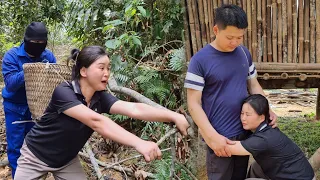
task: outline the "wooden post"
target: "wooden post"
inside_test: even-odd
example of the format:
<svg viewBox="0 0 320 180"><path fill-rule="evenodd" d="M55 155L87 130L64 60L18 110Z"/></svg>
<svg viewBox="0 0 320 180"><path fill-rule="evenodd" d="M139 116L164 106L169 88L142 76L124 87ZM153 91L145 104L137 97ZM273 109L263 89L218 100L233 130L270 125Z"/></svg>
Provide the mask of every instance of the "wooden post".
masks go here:
<svg viewBox="0 0 320 180"><path fill-rule="evenodd" d="M304 35L304 61L302 62L306 63L310 63L310 56L309 52L310 48L310 41L309 36L310 38L309 25L310 27L309 23L310 7L310 0L305 0L304 3Z"/></svg>
<svg viewBox="0 0 320 180"><path fill-rule="evenodd" d="M283 26L281 27L283 27L282 34L282 40L283 46L282 44L283 50L283 54L282 54L283 56L282 61L283 63L287 63L288 62L287 59L287 54L288 46L287 42L288 36L287 38L288 33L287 28L287 2L288 1L284 0L282 2L282 22Z"/></svg>
<svg viewBox="0 0 320 180"><path fill-rule="evenodd" d="M318 87L317 99L316 112L316 119L319 120L320 120L320 87Z"/></svg>
<svg viewBox="0 0 320 180"><path fill-rule="evenodd" d="M198 2L198 11L200 23L200 30L201 34L200 39L201 37L202 47L204 47L207 43L207 36L206 31L205 18L205 14L208 12L204 11L204 8L203 3L207 1L205 0L200 0L196 1ZM206 4L205 5L206 7Z"/></svg>
<svg viewBox="0 0 320 180"><path fill-rule="evenodd" d="M252 23L251 17L252 13L251 12L251 0L247 0L247 10L248 26L248 48L251 54L252 52L252 28L251 21Z"/></svg>
<svg viewBox="0 0 320 180"><path fill-rule="evenodd" d="M317 17L316 22L316 50L317 48L316 55L316 63L320 63L320 20L318 19L320 16L320 2L318 1L316 1L316 19Z"/></svg>
<svg viewBox="0 0 320 180"><path fill-rule="evenodd" d="M292 16L292 0L288 0L287 3L287 10L288 26L288 63L292 63L292 54L293 48L292 50L293 46L292 43L293 39L292 35L293 31Z"/></svg>
<svg viewBox="0 0 320 180"><path fill-rule="evenodd" d="M262 0L262 21L263 37L263 62L267 62L267 30L266 21L267 17L266 10L266 0Z"/></svg>
<svg viewBox="0 0 320 180"><path fill-rule="evenodd" d="M198 50L196 36L195 29L195 25L193 13L193 2L187 0L186 2L187 2L188 11L189 19L190 31L191 37L191 41L193 52L194 55Z"/></svg>
<svg viewBox="0 0 320 180"><path fill-rule="evenodd" d="M256 8L257 3L256 0L251 0L252 5L251 7L252 23L251 21L252 25L252 53L251 51L252 55L252 58L255 63L257 60L257 12L256 10L257 6ZM250 21L249 22L250 24Z"/></svg>
<svg viewBox="0 0 320 180"><path fill-rule="evenodd" d="M281 0L277 0L277 12L278 16L277 14L278 20L278 40L277 38L278 42L278 56L277 56L279 64L280 63L282 63L282 52L283 54L282 45L282 32L283 34L282 30L283 26L282 28L282 4ZM273 23L275 23L274 21Z"/></svg>
<svg viewBox="0 0 320 180"><path fill-rule="evenodd" d="M214 1L210 0L208 2L208 22L207 29L208 33L207 34L209 33L208 43L212 42L213 40L214 35L212 34L214 34L213 31L213 19L214 15L213 2Z"/></svg>
<svg viewBox="0 0 320 180"><path fill-rule="evenodd" d="M299 54L298 61L299 63L303 63L304 53L304 43L303 45L304 39L304 27L301 25L305 24L302 22L304 21L303 16L304 16L303 11L303 0L299 0L298 8L299 26L298 32L299 34L299 47L298 45L299 49Z"/></svg>
<svg viewBox="0 0 320 180"><path fill-rule="evenodd" d="M257 26L258 32L257 37L258 35L258 39L257 56L258 59L256 60L259 62L261 62L262 56L261 58L262 54L262 47L263 49L261 37L262 37L262 19L261 15L262 11L261 13L262 7L261 0L257 0L257 21L258 25Z"/></svg>
<svg viewBox="0 0 320 180"><path fill-rule="evenodd" d="M249 49L248 42L248 29L247 29L244 34L244 38L243 42L244 46L248 47ZM246 0L243 0L242 3L243 4L242 7L245 12L246 12L246 13L248 17L247 8L247 4ZM249 21L248 22L249 24Z"/></svg>
<svg viewBox="0 0 320 180"><path fill-rule="evenodd" d="M315 0L311 0L310 3L310 63L314 63L316 62L315 57L315 37L316 39L315 32L315 26L316 28L315 23L316 25L315 16Z"/></svg>
<svg viewBox="0 0 320 180"><path fill-rule="evenodd" d="M293 28L293 46L292 61L293 63L297 63L297 50L298 46L297 39L298 36L297 31L298 26L297 25L297 2L298 1L294 0L292 2L293 7L292 5L292 12Z"/></svg>
<svg viewBox="0 0 320 180"><path fill-rule="evenodd" d="M272 0L272 44L273 48L272 46L273 58L273 62L277 62L277 0Z"/></svg>
<svg viewBox="0 0 320 180"><path fill-rule="evenodd" d="M189 61L191 58L192 50L190 42L190 31L188 23L188 9L186 8L185 12L184 13L184 35L185 47L186 57L186 61ZM187 7L187 6L186 1L187 0L182 0L181 3L182 3L182 7Z"/></svg>
<svg viewBox="0 0 320 180"><path fill-rule="evenodd" d="M271 4L272 0L267 0L267 28L268 26L267 31L267 42L268 40L267 45L268 45L267 48L268 58L268 62L272 62L272 39L271 41L272 37L272 31L270 27L272 27L271 20Z"/></svg>
<svg viewBox="0 0 320 180"><path fill-rule="evenodd" d="M192 1L192 5L194 20L195 27L196 41L198 49L196 50L198 51L202 48L201 37L199 18L198 12L197 1L198 0L190 0Z"/></svg>

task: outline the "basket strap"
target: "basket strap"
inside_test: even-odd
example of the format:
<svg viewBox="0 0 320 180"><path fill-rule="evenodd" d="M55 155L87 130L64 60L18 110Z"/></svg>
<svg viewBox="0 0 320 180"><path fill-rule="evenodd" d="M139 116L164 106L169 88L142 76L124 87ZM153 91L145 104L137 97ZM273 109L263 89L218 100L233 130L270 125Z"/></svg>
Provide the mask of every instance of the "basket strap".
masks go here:
<svg viewBox="0 0 320 180"><path fill-rule="evenodd" d="M50 64L51 63L47 62L45 68L49 68L53 69L60 78L66 83L70 86L70 85L66 79L64 79L64 78L54 67L50 66Z"/></svg>

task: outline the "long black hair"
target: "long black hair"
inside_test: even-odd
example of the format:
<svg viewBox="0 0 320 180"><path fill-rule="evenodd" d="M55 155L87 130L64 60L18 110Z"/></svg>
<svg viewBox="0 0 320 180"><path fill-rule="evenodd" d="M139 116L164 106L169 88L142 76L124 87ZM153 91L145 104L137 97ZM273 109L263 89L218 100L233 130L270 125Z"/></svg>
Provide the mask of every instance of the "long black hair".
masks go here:
<svg viewBox="0 0 320 180"><path fill-rule="evenodd" d="M100 46L86 46L88 47L84 47L81 51L78 49L72 49L71 51L71 55L68 59L68 61L70 60L74 60L75 63L72 70L72 80L79 80L81 75L80 74L80 69L83 67L87 68L98 59L104 56L108 56L108 55L105 50L105 49Z"/></svg>
<svg viewBox="0 0 320 180"><path fill-rule="evenodd" d="M243 102L243 104L248 103L255 111L258 115L264 115L265 117L265 122L268 123L270 122L269 105L268 101L263 95L259 94L255 94L248 96Z"/></svg>

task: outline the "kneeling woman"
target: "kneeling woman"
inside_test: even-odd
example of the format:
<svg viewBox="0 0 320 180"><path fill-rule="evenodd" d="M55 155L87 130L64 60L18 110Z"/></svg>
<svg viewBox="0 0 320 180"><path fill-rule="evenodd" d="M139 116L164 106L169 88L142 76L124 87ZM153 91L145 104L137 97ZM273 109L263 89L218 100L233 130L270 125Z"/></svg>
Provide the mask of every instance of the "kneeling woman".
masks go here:
<svg viewBox="0 0 320 180"><path fill-rule="evenodd" d="M248 173L248 178L257 178L281 180L312 180L314 177L314 173L312 168L305 156L298 146L277 128L273 128L268 125L269 119L269 105L267 99L263 96L259 94L255 94L246 98L242 107L241 116L241 120L244 130L250 130L254 133L247 139L242 141L238 141L233 145L228 145L233 155L252 155L256 161L252 164Z"/></svg>
<svg viewBox="0 0 320 180"><path fill-rule="evenodd" d="M91 135L95 131L104 137L115 141L119 143L133 147L144 156L146 161L150 161L161 157L161 152L156 143L143 140L132 134L121 127L107 117L100 113L120 114L134 118L149 121L174 122L185 136L189 125L184 116L180 114L167 110L158 109L142 103L135 103L122 101L107 93L105 90L110 73L110 61L104 49L98 46L88 46L79 51L73 49L71 58L75 60L72 77L73 81L68 83L61 83L54 91L50 102L42 118L31 130L27 135L23 146L21 150L21 156L18 161L18 168L14 179L20 180L37 179L47 172L52 172L56 179L74 179L81 180L86 178L81 166L77 155Z"/></svg>

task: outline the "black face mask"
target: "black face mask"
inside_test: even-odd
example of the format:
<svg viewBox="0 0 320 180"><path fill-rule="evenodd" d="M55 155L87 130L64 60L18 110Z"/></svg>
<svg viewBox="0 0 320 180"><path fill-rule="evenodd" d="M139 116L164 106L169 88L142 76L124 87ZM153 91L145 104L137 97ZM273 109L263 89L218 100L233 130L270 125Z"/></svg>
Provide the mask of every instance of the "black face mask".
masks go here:
<svg viewBox="0 0 320 180"><path fill-rule="evenodd" d="M47 42L43 43L36 43L28 41L25 41L25 44L24 49L28 54L36 57L40 57L40 56L45 49L46 48Z"/></svg>

